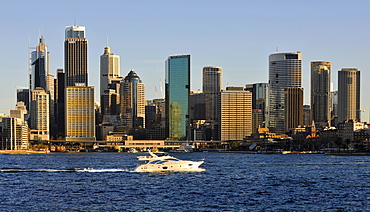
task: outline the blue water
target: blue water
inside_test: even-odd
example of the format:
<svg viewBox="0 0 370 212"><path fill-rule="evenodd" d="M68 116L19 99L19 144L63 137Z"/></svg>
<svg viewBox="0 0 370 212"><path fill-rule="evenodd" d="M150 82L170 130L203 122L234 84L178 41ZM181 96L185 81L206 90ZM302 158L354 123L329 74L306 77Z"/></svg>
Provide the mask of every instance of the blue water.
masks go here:
<svg viewBox="0 0 370 212"><path fill-rule="evenodd" d="M202 166L207 171L192 173L141 173L129 172L140 162L135 159L138 154L120 153L60 153L25 155L0 155L0 211L7 211L370 211L370 156L287 155L237 154L217 153L171 154L181 159L187 159L198 160L206 157L205 162ZM88 169L82 172L77 170Z"/></svg>

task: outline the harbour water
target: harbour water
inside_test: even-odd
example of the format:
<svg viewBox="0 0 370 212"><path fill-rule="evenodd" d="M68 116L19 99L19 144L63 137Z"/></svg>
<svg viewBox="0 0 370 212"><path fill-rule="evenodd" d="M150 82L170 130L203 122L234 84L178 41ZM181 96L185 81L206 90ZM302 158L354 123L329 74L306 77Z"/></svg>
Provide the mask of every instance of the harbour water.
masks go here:
<svg viewBox="0 0 370 212"><path fill-rule="evenodd" d="M131 172L139 162L135 157L141 154L119 153L63 153L16 155L0 155L0 193L1 211L366 211L370 210L370 156L330 156L318 154L300 154L278 155L209 153L171 154L181 159L197 160L205 158L205 162L201 167L207 171L191 173L139 173Z"/></svg>

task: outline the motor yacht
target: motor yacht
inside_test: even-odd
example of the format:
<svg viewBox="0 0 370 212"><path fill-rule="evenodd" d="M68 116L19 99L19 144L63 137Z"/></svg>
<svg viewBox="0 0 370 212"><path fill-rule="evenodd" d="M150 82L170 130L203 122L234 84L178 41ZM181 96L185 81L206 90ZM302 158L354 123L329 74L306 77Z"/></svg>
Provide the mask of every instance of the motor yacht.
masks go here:
<svg viewBox="0 0 370 212"><path fill-rule="evenodd" d="M143 161L148 161L144 164L142 164L137 167L134 171L137 172L197 172L204 171L206 170L198 167L202 164L203 164L204 160L205 159L198 161L193 161L181 160L167 154L168 153L160 152L147 152L151 155L147 156L138 156L137 159Z"/></svg>

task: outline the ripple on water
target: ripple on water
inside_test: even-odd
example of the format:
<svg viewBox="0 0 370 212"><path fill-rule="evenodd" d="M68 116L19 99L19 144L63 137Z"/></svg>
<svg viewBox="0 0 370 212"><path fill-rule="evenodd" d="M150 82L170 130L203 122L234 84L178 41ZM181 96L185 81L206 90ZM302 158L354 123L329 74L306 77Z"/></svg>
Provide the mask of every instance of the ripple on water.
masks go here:
<svg viewBox="0 0 370 212"><path fill-rule="evenodd" d="M50 154L44 155L12 156L0 155L3 169L13 168L14 172L0 172L0 199L2 210L7 211L148 211L329 211L365 211L369 207L370 185L369 156L335 157L320 155L270 155L222 154L209 152L178 155L181 159L206 158L205 162L202 166L207 171L196 173L136 173L116 170L129 170L137 165L136 154L113 153L101 154L97 153L85 154ZM86 172L75 172L76 169L82 170Z"/></svg>

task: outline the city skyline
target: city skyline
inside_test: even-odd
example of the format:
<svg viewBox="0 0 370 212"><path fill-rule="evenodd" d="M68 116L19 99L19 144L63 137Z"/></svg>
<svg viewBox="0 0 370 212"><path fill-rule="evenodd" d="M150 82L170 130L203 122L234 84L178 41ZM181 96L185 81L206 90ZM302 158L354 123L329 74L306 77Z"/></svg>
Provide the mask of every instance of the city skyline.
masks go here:
<svg viewBox="0 0 370 212"><path fill-rule="evenodd" d="M126 73L132 69L136 71L146 85L146 99L152 99L163 96L160 90L160 83L164 84L165 60L169 55L190 54L192 58L191 67L191 90L202 90L202 68L209 65L223 67L223 90L228 86L243 86L247 84L268 82L268 56L276 51L277 46L279 52L302 52L302 83L305 99L304 104L310 104L310 61L332 61L332 81L337 91L338 73L342 68L358 68L361 72L361 81L368 79L370 66L366 54L369 44L367 40L370 33L367 28L365 7L370 4L365 1L348 2L336 1L318 2L320 1L302 2L298 5L288 1L281 3L270 1L264 3L254 2L237 2L206 1L189 3L164 1L133 3L128 1L114 2L109 6L99 2L90 7L85 0L75 4L70 10L59 10L70 3L67 2L44 3L36 4L26 1L21 6L9 2L6 11L0 15L5 21L1 44L5 49L0 60L2 77L0 82L3 93L0 97L0 113L7 113L16 106L16 86L28 87L27 44L30 39L30 46L38 45L39 37L42 35L50 53L50 74L55 75L58 68L63 68L63 57L64 27L74 24L86 27L86 35L89 40L88 60L89 72L89 85L95 86L95 99L99 102L99 58L106 44L106 37L109 37L109 45L114 53L121 56L121 73ZM361 121L368 121L369 99L364 95L370 85L361 82L361 109L367 111L362 114ZM32 12L39 4L44 10L43 15ZM98 14L104 14L108 9L110 18L100 20ZM357 11L350 16L343 16L347 11ZM87 8L85 12L79 9L81 5ZM28 21L26 14L34 18Z"/></svg>

